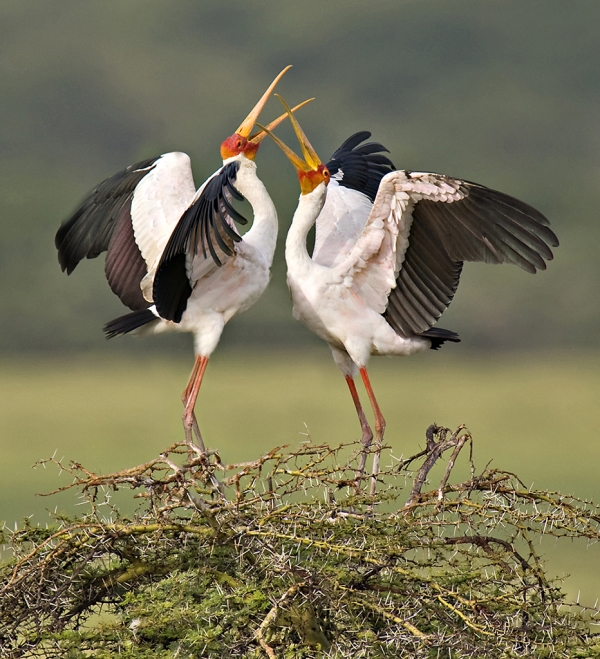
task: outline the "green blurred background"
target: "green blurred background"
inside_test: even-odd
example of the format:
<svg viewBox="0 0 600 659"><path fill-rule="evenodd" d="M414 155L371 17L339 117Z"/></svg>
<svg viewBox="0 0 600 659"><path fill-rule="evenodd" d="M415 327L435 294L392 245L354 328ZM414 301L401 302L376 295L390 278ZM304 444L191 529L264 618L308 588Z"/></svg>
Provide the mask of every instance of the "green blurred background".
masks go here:
<svg viewBox="0 0 600 659"><path fill-rule="evenodd" d="M600 200L600 7L596 0L412 0L304 0L300 2L123 0L112 2L69 0L3 0L0 6L0 516L11 524L29 513L44 523L46 508L73 509L73 497L38 499L33 494L66 482L52 469L30 471L32 462L55 452L99 470L123 468L150 458L181 436L179 398L193 360L189 336L104 341L100 327L123 310L103 279L103 259L81 265L69 279L59 271L52 239L59 225L94 184L137 160L178 149L191 154L198 184L219 166L218 144L234 130L279 69L294 64L278 89L291 102L317 97L301 114L302 124L323 160L353 131L367 129L388 148L398 168L441 172L482 183L527 201L548 216L562 243L547 272L531 276L516 268L467 265L456 299L440 325L459 332L464 343L409 360L373 360L373 382L388 420L387 438L397 456L417 450L431 421L451 426L466 422L475 436L475 461L516 471L528 483L600 499L598 428L600 280L598 207ZM359 436L351 400L326 348L292 319L279 248L269 290L252 310L228 324L200 396L198 415L208 443L220 449L226 461L250 458L278 444L294 444L308 428L314 441L346 441ZM573 572L566 589L590 603L600 594L600 548L550 542L543 549L556 573ZM265 142L258 157L259 172L279 209L282 242L298 197L297 180L277 148ZM281 111L273 100L262 117L269 120ZM288 126L279 133L291 143Z"/></svg>

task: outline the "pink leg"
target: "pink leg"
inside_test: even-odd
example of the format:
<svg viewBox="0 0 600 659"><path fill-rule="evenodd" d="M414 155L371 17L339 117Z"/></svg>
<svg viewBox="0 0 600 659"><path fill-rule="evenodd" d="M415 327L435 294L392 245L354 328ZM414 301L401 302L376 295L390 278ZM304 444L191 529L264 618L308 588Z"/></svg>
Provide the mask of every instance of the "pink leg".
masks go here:
<svg viewBox="0 0 600 659"><path fill-rule="evenodd" d="M371 444L373 438L373 434L367 420L359 398L355 383L351 375L346 375L345 378L353 400L359 419L362 431L362 436L361 440L363 447L359 459L359 463L356 475L357 482L355 488L357 492L360 490L360 480L363 476L367 457L367 451Z"/></svg>
<svg viewBox="0 0 600 659"><path fill-rule="evenodd" d="M193 388L193 386L199 370L202 358L196 357L193 369L181 399L187 409L189 399ZM205 452L205 448L196 417L192 407L192 426L198 442L198 446L203 453ZM186 431L186 441L191 442L191 435L188 439L188 435Z"/></svg>
<svg viewBox="0 0 600 659"><path fill-rule="evenodd" d="M197 356L189 380L182 397L182 401L184 404L183 422L186 440L188 444L193 444L192 431L196 433L200 449L205 453L205 448L200 433L194 410L195 405L202 381L208 362L208 357Z"/></svg>
<svg viewBox="0 0 600 659"><path fill-rule="evenodd" d="M372 388L370 382L366 369L364 367L359 370L375 416L375 443L376 451L373 458L372 478L370 490L370 494L374 494L376 489L377 477L379 470L380 458L383 436L385 431L386 423L378 404Z"/></svg>

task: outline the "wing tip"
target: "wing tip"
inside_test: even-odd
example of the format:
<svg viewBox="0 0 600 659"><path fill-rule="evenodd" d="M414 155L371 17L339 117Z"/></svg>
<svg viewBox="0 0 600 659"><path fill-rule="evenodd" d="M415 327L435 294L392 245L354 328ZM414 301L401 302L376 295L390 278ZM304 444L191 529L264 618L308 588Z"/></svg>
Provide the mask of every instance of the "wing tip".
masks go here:
<svg viewBox="0 0 600 659"><path fill-rule="evenodd" d="M456 343L462 342L458 334L452 331L441 328L431 328L418 335L420 337L429 340L431 344L429 349L438 350L446 341Z"/></svg>
<svg viewBox="0 0 600 659"><path fill-rule="evenodd" d="M110 321L104 325L103 330L106 339L114 338L134 331L154 321L161 320L149 309L145 309L140 311L135 311L131 313L121 316Z"/></svg>

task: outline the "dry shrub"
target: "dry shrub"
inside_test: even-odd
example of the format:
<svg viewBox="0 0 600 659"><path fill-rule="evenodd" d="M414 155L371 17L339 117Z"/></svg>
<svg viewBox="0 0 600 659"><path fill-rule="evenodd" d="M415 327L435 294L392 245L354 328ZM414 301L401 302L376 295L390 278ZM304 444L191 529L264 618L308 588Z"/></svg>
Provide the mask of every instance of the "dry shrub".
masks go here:
<svg viewBox="0 0 600 659"><path fill-rule="evenodd" d="M4 533L14 555L0 572L0 657L211 657L407 657L413 658L512 657L600 657L600 636L592 632L600 612L567 605L559 584L550 581L535 549L541 536L599 539L600 509L591 503L552 492L529 489L512 473L487 468L462 482L453 482L452 469L459 454L472 444L468 431L462 426L454 432L431 425L423 452L392 465L378 477L377 495L369 496L370 477L356 478L357 444L332 447L307 442L294 452L278 448L252 463L223 465L215 452L204 454L177 443L150 463L109 475L96 475L78 464L58 465L74 475L72 486L88 501L89 513L74 519L60 518L50 529L31 526ZM132 520L106 505L109 491L129 488L143 501ZM428 480L435 462L441 463L443 475L434 490Z"/></svg>

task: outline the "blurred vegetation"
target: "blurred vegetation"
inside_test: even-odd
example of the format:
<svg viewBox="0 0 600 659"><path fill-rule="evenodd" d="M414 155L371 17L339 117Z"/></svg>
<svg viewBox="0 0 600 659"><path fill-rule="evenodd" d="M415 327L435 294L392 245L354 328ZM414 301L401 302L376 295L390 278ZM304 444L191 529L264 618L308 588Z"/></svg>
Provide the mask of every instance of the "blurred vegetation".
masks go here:
<svg viewBox="0 0 600 659"><path fill-rule="evenodd" d="M538 548L541 537L600 539L600 508L589 501L524 486L515 474L498 469L477 469L469 457L470 476L462 482L452 471L458 457L473 448L470 433L461 425L455 432L433 425L427 431L425 448L379 474L376 496L366 495L370 478L355 471L361 443L332 447L307 441L293 452L279 446L250 462L225 465L214 451L207 454L178 442L149 462L111 474L97 474L78 463L50 460L74 478L64 489L76 491L87 511L73 519L59 518L52 527L27 526L4 534L14 551L14 558L0 568L0 657L126 657L133 658L185 656L258 658L343 657L431 659L435 657L600 657L600 635L594 631L600 610L571 606L540 560ZM141 503L134 517L124 517L111 500L115 490L131 490ZM432 479L432 469L439 460L442 477Z"/></svg>
<svg viewBox="0 0 600 659"><path fill-rule="evenodd" d="M424 429L434 421L453 427L466 420L477 439L474 456L478 465L490 464L518 473L527 485L597 500L600 447L596 431L600 423L600 355L557 354L468 357L447 351L403 359L373 359L369 373L387 422L386 441L397 458L416 453L424 447ZM0 483L0 518L11 527L32 515L32 523L48 523L48 512L71 515L81 510L68 492L48 498L34 496L70 482L69 475L52 468L31 468L42 457L72 458L99 474L119 471L159 454L164 447L182 438L180 393L192 368L189 354L177 359L128 357L62 360L17 359L0 361L0 452L2 468ZM249 461L279 445L298 446L308 435L314 443L334 445L360 438L360 429L346 385L323 344L300 356L284 351L257 355L219 350L211 360L196 410L207 446L217 449L225 462ZM600 578L596 550L583 541L556 544L549 539L539 548L553 575L570 575L563 587L569 597L591 606L600 596ZM130 498L114 493L113 499L124 515L133 514ZM469 478L468 466L459 461L454 470L459 479ZM144 342L130 339L125 342L132 352Z"/></svg>
<svg viewBox="0 0 600 659"><path fill-rule="evenodd" d="M548 271L532 277L514 268L467 267L456 301L442 324L461 333L471 347L598 346L600 267L596 254L598 238L600 116L599 39L600 5L592 0L568 3L557 0L415 1L307 0L301 3L206 1L199 3L134 0L109 4L74 0L4 0L0 5L0 278L0 352L90 349L121 350L119 342L104 349L100 326L121 312L121 305L105 284L100 261L82 264L69 280L59 271L53 244L54 232L88 190L105 177L143 157L180 149L192 155L198 184L219 165L218 145L238 124L277 71L290 62L295 65L279 89L292 102L315 95L318 100L302 112L302 123L323 159L352 131L366 129L389 148L397 167L442 172L474 180L522 198L547 214L562 242ZM288 344L311 341L309 333L292 320L279 249L271 288L257 306L229 327L223 343ZM283 238L297 198L297 181L277 149L265 143L257 164L279 210ZM148 341L148 351L185 344ZM267 118L280 111L274 101L266 111Z"/></svg>

